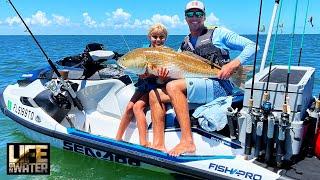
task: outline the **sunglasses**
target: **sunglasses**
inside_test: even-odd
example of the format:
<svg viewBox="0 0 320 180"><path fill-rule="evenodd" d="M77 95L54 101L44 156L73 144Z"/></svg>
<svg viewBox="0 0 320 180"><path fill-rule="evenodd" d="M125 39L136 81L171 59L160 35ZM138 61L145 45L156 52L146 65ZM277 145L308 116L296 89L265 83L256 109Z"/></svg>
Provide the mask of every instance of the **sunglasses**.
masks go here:
<svg viewBox="0 0 320 180"><path fill-rule="evenodd" d="M155 39L159 38L160 39L165 39L166 37L162 35L158 36L157 35L153 35L151 36Z"/></svg>
<svg viewBox="0 0 320 180"><path fill-rule="evenodd" d="M189 11L185 13L185 16L189 18L194 17L192 16L197 16L195 17L199 18L203 17L205 13L201 11Z"/></svg>

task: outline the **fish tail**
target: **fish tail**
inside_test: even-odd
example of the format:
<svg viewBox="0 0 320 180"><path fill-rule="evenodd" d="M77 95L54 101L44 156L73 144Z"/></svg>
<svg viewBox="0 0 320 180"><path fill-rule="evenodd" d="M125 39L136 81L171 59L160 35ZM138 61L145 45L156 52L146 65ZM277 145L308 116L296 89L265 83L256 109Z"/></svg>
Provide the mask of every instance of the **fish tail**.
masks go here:
<svg viewBox="0 0 320 180"><path fill-rule="evenodd" d="M244 89L244 84L247 79L247 74L248 76L249 72L253 70L253 66L240 66L236 71L231 77L230 80L237 86L243 89Z"/></svg>

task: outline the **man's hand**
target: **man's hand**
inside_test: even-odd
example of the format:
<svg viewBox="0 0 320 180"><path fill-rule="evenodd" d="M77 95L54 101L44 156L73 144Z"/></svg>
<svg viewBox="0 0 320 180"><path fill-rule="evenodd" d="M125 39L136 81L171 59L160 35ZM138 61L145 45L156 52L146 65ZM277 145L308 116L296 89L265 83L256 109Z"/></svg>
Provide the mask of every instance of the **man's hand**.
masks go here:
<svg viewBox="0 0 320 180"><path fill-rule="evenodd" d="M234 60L230 62L222 66L222 67L217 77L224 80L230 78L237 68L241 66L240 60Z"/></svg>
<svg viewBox="0 0 320 180"><path fill-rule="evenodd" d="M168 72L167 68L166 68L160 67L162 68L158 68L157 71L160 82L161 81L165 82L169 77L168 78L169 70Z"/></svg>

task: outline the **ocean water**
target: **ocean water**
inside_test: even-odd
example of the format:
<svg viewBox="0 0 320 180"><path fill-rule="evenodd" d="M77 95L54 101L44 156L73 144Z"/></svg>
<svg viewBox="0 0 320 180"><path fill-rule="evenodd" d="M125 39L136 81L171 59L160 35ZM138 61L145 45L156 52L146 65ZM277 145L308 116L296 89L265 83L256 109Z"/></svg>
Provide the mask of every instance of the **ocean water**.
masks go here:
<svg viewBox="0 0 320 180"><path fill-rule="evenodd" d="M174 179L175 177L169 174L160 173L142 169L124 166L119 164L94 159L84 156L54 148L51 148L51 176L6 176L6 144L13 142L32 142L32 140L26 138L22 133L18 131L15 125L11 120L0 113L0 179L27 179L31 178L42 179L88 179L92 178L97 179L144 179L152 177L154 179ZM9 84L14 83L22 74L39 67L47 66L46 60L30 36L0 36L0 89L4 88ZM45 51L52 61L56 61L64 57L81 53L84 49L85 45L92 42L98 42L104 44L106 49L115 51L120 53L124 53L131 49L137 48L148 43L146 36L81 36L75 35L73 36L36 36ZM316 68L315 80L313 94L317 97L320 92L320 79L319 75L320 65L319 61L320 55L320 35L305 35L302 54L301 65L306 66L310 66ZM289 58L291 37L288 35L278 35L275 47L273 64L287 65ZM301 35L295 35L293 53L291 60L292 65L297 65L300 47ZM169 36L167 42L167 46L177 50L185 36ZM266 35L262 35L259 39L260 49L257 56L257 71L259 70L260 62L263 52ZM244 35L254 41L255 41L255 35ZM251 57L246 64L253 65L253 57ZM272 43L271 43L267 60L270 59ZM230 56L235 57L238 52L232 52ZM266 65L267 67L269 63L268 60Z"/></svg>

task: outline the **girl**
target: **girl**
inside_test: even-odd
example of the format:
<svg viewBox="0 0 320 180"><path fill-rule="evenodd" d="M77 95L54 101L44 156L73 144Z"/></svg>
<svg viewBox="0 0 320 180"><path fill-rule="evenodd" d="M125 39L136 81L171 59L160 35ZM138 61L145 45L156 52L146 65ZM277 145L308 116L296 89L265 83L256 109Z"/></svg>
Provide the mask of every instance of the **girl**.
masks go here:
<svg viewBox="0 0 320 180"><path fill-rule="evenodd" d="M147 73L140 75L138 81L135 85L136 86L136 90L134 94L129 102L121 119L121 120L116 137L116 140L122 140L122 137L131 120L134 114L136 119L139 135L140 145L145 146L151 146L150 142L148 142L147 137L147 128L146 117L144 111L148 103L148 95L150 90L158 88L161 85L157 83L157 78L165 79L168 73L159 69L158 77ZM157 23L150 27L148 34L148 38L150 42L149 47L163 46L166 40L168 32L164 25Z"/></svg>

